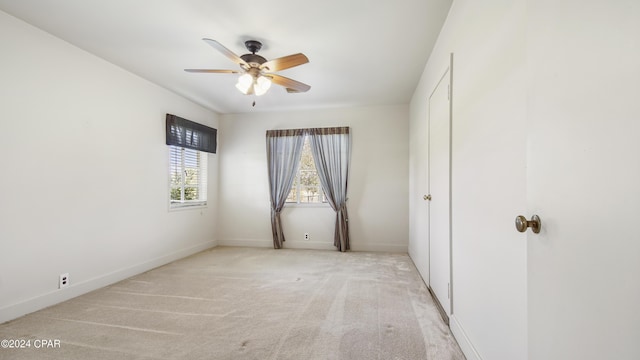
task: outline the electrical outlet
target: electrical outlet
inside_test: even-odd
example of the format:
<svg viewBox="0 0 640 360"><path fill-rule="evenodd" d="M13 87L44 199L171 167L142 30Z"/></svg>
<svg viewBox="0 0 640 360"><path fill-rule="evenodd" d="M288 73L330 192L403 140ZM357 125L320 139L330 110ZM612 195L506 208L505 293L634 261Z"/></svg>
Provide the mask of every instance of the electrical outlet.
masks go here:
<svg viewBox="0 0 640 360"><path fill-rule="evenodd" d="M66 287L70 284L69 277L69 273L59 274L59 289L61 289Z"/></svg>
<svg viewBox="0 0 640 360"><path fill-rule="evenodd" d="M309 240L310 238L309 233L304 233L304 240Z"/></svg>

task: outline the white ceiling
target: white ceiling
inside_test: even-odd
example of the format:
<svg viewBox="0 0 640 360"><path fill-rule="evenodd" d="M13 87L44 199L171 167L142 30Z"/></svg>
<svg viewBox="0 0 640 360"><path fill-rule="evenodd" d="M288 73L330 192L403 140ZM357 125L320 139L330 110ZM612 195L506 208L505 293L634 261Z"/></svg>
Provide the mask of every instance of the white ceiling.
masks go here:
<svg viewBox="0 0 640 360"><path fill-rule="evenodd" d="M0 0L0 9L146 79L219 113L232 113L353 106L408 104L451 4L452 0L326 0L322 1L280 0L246 2L226 0L115 0L103 1L69 0ZM262 97L244 95L234 88L238 74L198 74L183 72L184 68L239 69L237 65L201 40L205 37L215 39L238 55L247 53L243 43L249 39L260 40L264 46L258 54L270 59L301 52L310 59L310 63L281 71L281 75L312 85L307 93L289 94L282 87L274 86ZM250 106L255 99L256 107Z"/></svg>

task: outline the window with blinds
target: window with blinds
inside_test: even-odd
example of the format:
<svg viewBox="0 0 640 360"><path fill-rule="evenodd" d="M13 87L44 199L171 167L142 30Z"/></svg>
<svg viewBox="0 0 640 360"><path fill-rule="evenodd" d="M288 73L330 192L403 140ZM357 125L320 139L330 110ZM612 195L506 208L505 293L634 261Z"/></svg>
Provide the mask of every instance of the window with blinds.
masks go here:
<svg viewBox="0 0 640 360"><path fill-rule="evenodd" d="M170 145L170 207L175 208L206 205L206 201L207 167L206 169L207 158L206 153L191 149Z"/></svg>

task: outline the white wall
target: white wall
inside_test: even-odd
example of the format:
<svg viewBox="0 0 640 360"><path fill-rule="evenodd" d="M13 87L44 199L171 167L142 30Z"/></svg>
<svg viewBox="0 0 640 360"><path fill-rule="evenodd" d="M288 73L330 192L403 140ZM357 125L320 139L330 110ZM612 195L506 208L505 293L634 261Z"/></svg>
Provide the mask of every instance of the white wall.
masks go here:
<svg viewBox="0 0 640 360"><path fill-rule="evenodd" d="M351 245L352 250L407 252L408 237L408 107L404 105L273 113L223 115L220 124L220 151L225 154L220 159L220 244L272 247L266 156L265 130L276 129L345 126L351 127L352 137L352 156L348 189ZM282 214L284 231L286 239L285 247L333 249L333 237L335 214L329 206L321 207L286 207ZM311 241L303 241L304 232L310 233Z"/></svg>
<svg viewBox="0 0 640 360"><path fill-rule="evenodd" d="M640 148L638 133L640 62L640 5L637 1L619 0L603 2L536 0L494 0L479 2L455 0L411 103L410 188L410 254L424 277L428 277L428 255L426 211L420 198L425 192L427 157L422 139L427 130L426 115L427 98L450 52L454 52L452 178L453 307L455 320L451 326L468 359L639 359L640 313L636 308L640 300L640 245L634 223L640 208L637 201L640 167L634 159ZM517 214L541 215L542 233L514 234L513 219ZM527 265L520 271L505 271L511 264ZM519 249L526 239L527 248ZM514 342L512 333L520 334Z"/></svg>
<svg viewBox="0 0 640 360"><path fill-rule="evenodd" d="M0 212L0 323L7 320L69 298L195 252L215 245L217 227L216 219L218 155L209 155L209 208L168 212L168 149L164 142L164 118L167 111L217 128L217 115L8 15L0 11L0 41L2 53L0 64L0 127L2 131L0 146L1 191ZM58 274L69 272L72 286L58 291Z"/></svg>
<svg viewBox="0 0 640 360"><path fill-rule="evenodd" d="M424 279L429 279L428 224L428 203L421 199L427 192L428 146L426 142L428 131L428 97L447 66L450 52L454 54L452 92L452 272L453 306L452 329L468 358L501 359L526 359L526 240L515 231L513 224L515 216L526 210L526 134L524 121L526 117L525 1L502 0L478 1L455 0L410 104L411 163L410 190L410 241L409 252Z"/></svg>

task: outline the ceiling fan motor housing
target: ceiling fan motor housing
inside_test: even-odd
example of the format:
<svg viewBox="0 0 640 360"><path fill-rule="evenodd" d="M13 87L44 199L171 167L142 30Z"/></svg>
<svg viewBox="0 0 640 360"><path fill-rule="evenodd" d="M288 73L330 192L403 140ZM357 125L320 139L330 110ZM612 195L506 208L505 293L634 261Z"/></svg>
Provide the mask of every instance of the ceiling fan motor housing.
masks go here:
<svg viewBox="0 0 640 360"><path fill-rule="evenodd" d="M259 55L255 54L245 54L240 56L240 58L253 67L259 67L259 66L267 61L265 58Z"/></svg>
<svg viewBox="0 0 640 360"><path fill-rule="evenodd" d="M252 54L245 54L239 57L247 63L252 67L258 67L267 61L264 57L255 54L262 48L262 43L256 40L248 40L244 42L247 49Z"/></svg>
<svg viewBox="0 0 640 360"><path fill-rule="evenodd" d="M245 41L245 46L250 52L255 54L257 52L261 49L262 45L262 43L256 40L249 40Z"/></svg>

